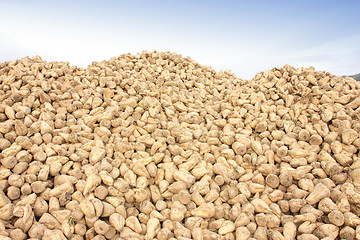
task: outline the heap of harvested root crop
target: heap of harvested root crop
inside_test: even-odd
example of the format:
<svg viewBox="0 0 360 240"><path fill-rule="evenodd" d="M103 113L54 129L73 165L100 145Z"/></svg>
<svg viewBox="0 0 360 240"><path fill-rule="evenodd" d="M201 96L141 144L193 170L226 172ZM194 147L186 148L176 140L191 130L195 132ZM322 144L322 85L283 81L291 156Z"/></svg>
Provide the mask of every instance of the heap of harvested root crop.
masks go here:
<svg viewBox="0 0 360 240"><path fill-rule="evenodd" d="M343 78L310 69L286 66L259 73L250 81L243 81L229 72L218 72L175 54L167 52L144 52L136 55L128 54L99 63L95 62L86 69L73 67L65 63L43 61L38 57L0 63L0 239L151 239L297 239L301 240L324 239L360 239L360 137L360 83L351 78Z"/></svg>

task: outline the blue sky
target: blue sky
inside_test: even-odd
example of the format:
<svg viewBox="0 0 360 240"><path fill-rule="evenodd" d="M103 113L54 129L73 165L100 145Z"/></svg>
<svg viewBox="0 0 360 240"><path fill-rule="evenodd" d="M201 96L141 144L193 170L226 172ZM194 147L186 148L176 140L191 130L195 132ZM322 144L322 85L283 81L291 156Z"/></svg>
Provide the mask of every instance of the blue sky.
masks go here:
<svg viewBox="0 0 360 240"><path fill-rule="evenodd" d="M298 67L303 66L313 66L318 70L323 70L339 75L360 73L360 1L354 0L334 1L336 0L272 1L259 0L255 1L155 1L54 1L32 0L0 0L0 19L2 23L0 34L0 62L38 55L48 61L68 61L72 65L85 67L93 61L101 61L126 53L136 53L146 50L171 51L190 57L201 64L210 66L217 70L229 69L241 78L250 79L258 72L288 64Z"/></svg>

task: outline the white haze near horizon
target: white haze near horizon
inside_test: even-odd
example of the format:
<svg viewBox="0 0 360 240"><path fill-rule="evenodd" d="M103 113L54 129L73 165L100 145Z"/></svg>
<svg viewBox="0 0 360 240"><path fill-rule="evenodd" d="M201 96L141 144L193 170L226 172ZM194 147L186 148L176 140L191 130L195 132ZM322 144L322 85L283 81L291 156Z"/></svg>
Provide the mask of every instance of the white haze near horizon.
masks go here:
<svg viewBox="0 0 360 240"><path fill-rule="evenodd" d="M73 1L42 1L38 0L28 1L0 1L0 18L3 23L0 33L0 62L18 59L27 56L33 57L38 55L47 61L65 61L80 67L86 67L94 61L107 60L125 53L137 54L143 50L171 51L190 57L200 64L210 66L216 70L230 70L242 79L250 79L258 72L288 64L298 67L314 66L318 70L323 70L338 75L352 75L360 72L360 26L351 20L356 17L352 10L360 5L355 1L343 1L345 5L341 8L333 1L317 1L330 5L325 7L314 4L311 8L300 5L286 5L287 1L275 1L275 4L262 1L262 8L248 2L226 1L221 5L214 1L193 3L185 0L182 5L157 0L151 4L144 1L137 1L139 5L123 1ZM303 1L304 6L313 1ZM294 11L294 14L285 11ZM293 10L299 8L299 12ZM347 15L341 14L347 11ZM186 7L187 3L191 8Z"/></svg>

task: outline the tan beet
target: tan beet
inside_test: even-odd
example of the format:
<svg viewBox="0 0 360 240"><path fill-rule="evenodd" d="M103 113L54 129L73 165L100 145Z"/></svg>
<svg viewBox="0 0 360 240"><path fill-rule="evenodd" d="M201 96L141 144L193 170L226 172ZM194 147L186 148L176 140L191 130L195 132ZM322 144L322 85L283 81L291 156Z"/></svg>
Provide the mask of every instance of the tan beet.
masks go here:
<svg viewBox="0 0 360 240"><path fill-rule="evenodd" d="M101 235L103 235L108 231L110 230L110 226L105 222L100 220L97 220L94 224L94 228L95 232Z"/></svg>
<svg viewBox="0 0 360 240"><path fill-rule="evenodd" d="M44 232L43 238L41 239L47 240L54 239L65 240L67 239L64 235L61 230L56 229L54 230L46 229Z"/></svg>
<svg viewBox="0 0 360 240"><path fill-rule="evenodd" d="M329 237L331 239L336 239L336 236L337 238L339 232L339 228L337 226L330 224L324 224L320 226L314 231L314 235L322 239L326 237Z"/></svg>
<svg viewBox="0 0 360 240"><path fill-rule="evenodd" d="M9 235L11 239L18 240L22 240L27 239L27 236L21 229L17 228L19 229L14 229L10 231Z"/></svg>
<svg viewBox="0 0 360 240"><path fill-rule="evenodd" d="M294 239L296 235L296 225L292 222L288 222L284 224L284 228L283 233L285 239Z"/></svg>
<svg viewBox="0 0 360 240"><path fill-rule="evenodd" d="M153 238L157 235L157 231L158 233L160 227L160 223L158 219L156 218L152 218L148 220L147 225L147 231L146 235L149 239Z"/></svg>
<svg viewBox="0 0 360 240"><path fill-rule="evenodd" d="M44 213L39 220L39 223L41 223L45 225L48 229L53 229L60 228L60 224L58 220L56 220L56 218L51 215L47 213Z"/></svg>
<svg viewBox="0 0 360 240"><path fill-rule="evenodd" d="M306 199L309 204L314 204L320 201L322 198L330 196L330 191L324 184L320 183L316 185L315 186L313 190L313 191Z"/></svg>
<svg viewBox="0 0 360 240"><path fill-rule="evenodd" d="M343 225L345 220L344 219L344 215L339 211L333 211L328 214L329 221L336 226L341 226Z"/></svg>
<svg viewBox="0 0 360 240"><path fill-rule="evenodd" d="M345 227L341 229L339 235L341 239L345 239L348 240L352 239L356 239L356 233L355 229L352 228L348 226L345 226Z"/></svg>
<svg viewBox="0 0 360 240"><path fill-rule="evenodd" d="M319 238L312 234L301 234L303 235L299 235L298 239L301 240L319 240Z"/></svg>

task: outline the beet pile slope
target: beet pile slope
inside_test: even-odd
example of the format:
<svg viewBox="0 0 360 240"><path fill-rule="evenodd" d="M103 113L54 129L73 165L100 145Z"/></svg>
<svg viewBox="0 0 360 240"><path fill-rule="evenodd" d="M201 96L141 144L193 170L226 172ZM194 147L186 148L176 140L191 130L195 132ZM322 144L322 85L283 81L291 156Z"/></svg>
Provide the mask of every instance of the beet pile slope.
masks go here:
<svg viewBox="0 0 360 240"><path fill-rule="evenodd" d="M135 55L128 54L102 62L95 62L84 70L62 62L46 62L37 57L0 63L0 239L216 239L337 239L360 239L360 137L360 83L351 78L343 78L309 68L294 68L288 65L256 74L253 80L243 81L228 71L218 72L172 52L145 52Z"/></svg>

